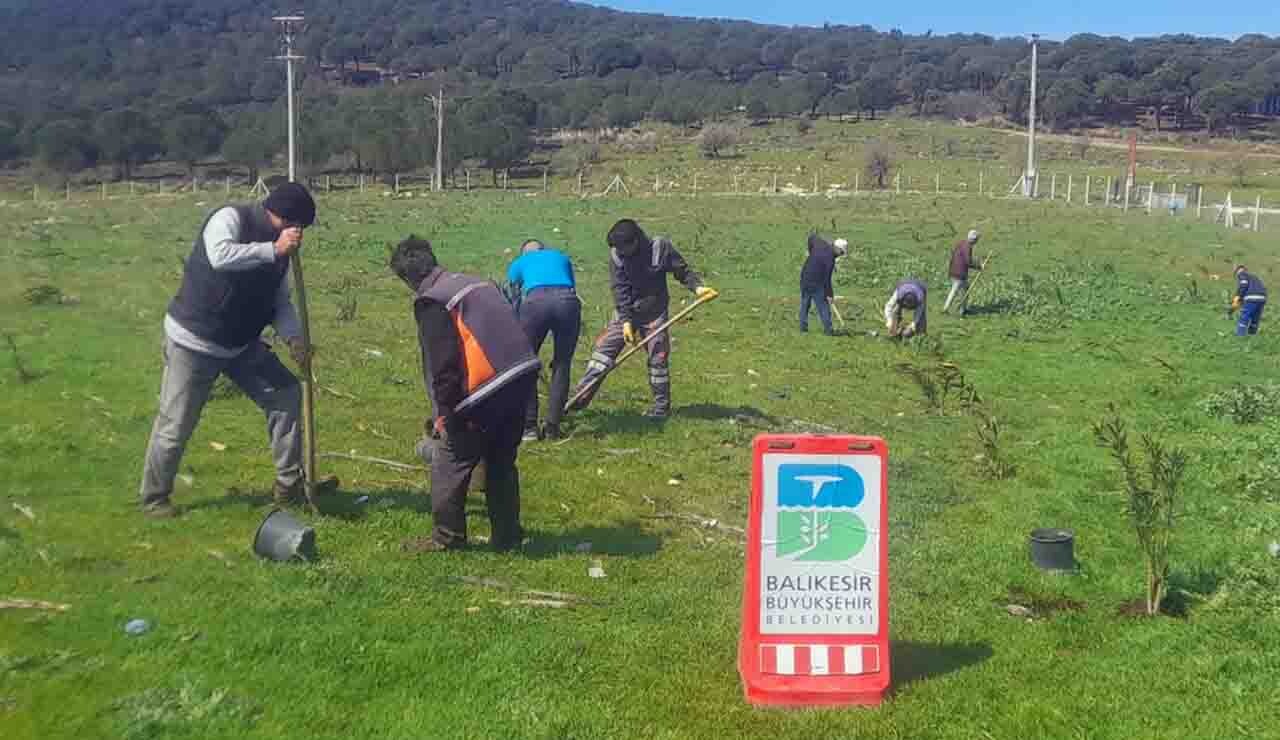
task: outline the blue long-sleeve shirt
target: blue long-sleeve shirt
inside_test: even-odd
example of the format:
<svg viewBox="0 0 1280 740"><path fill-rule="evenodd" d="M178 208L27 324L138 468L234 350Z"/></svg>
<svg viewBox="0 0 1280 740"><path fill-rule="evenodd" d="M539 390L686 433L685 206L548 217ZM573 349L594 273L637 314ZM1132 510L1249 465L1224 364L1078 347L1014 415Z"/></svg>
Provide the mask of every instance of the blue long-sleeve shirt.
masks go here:
<svg viewBox="0 0 1280 740"><path fill-rule="evenodd" d="M510 283L519 285L523 296L528 296L534 289L546 287L575 287L575 279L571 260L563 253L554 249L546 248L527 253L516 259L509 267L507 277Z"/></svg>
<svg viewBox="0 0 1280 740"><path fill-rule="evenodd" d="M1242 270L1237 275L1238 291L1237 295L1243 301L1258 301L1265 302L1267 299L1267 293L1262 281L1257 277L1246 271Z"/></svg>

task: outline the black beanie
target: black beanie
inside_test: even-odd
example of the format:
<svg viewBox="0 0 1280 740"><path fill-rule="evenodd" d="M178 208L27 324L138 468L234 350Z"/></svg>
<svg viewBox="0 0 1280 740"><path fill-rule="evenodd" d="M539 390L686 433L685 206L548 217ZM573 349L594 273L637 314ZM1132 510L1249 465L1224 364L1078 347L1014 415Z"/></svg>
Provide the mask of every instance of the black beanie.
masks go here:
<svg viewBox="0 0 1280 740"><path fill-rule="evenodd" d="M263 204L265 208L288 222L303 226L309 226L314 223L316 210L314 200L305 187L297 183L289 182L279 186L270 193Z"/></svg>
<svg viewBox="0 0 1280 740"><path fill-rule="evenodd" d="M647 236L635 221L631 219L621 219L608 231L607 240L609 246L615 249L621 256L630 256L638 251L643 247L648 246L649 241Z"/></svg>

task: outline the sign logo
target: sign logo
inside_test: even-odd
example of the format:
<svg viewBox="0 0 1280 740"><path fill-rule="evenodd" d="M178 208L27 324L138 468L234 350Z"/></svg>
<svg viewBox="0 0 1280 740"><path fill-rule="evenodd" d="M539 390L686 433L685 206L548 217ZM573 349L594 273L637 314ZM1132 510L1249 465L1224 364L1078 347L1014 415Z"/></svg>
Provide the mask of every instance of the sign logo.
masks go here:
<svg viewBox="0 0 1280 740"><path fill-rule="evenodd" d="M865 498L865 485L859 473L849 466L834 464L782 464L778 471L778 508L776 554L779 558L804 562L831 562L848 560L862 551L868 542L867 525L855 511Z"/></svg>

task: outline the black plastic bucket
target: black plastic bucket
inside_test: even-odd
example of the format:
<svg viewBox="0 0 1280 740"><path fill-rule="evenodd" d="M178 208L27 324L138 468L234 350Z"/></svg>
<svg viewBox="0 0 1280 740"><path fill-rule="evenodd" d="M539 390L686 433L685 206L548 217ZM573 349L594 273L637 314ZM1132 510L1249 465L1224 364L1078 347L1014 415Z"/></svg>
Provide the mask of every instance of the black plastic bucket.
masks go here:
<svg viewBox="0 0 1280 740"><path fill-rule="evenodd" d="M255 536L253 546L254 552L262 557L278 561L287 561L296 559L311 560L315 555L315 531L284 510L276 509L269 514L259 527Z"/></svg>
<svg viewBox="0 0 1280 740"><path fill-rule="evenodd" d="M1038 568L1048 571L1073 571L1077 565L1074 556L1074 533L1069 530L1050 528L1040 528L1032 531L1029 539L1031 559Z"/></svg>

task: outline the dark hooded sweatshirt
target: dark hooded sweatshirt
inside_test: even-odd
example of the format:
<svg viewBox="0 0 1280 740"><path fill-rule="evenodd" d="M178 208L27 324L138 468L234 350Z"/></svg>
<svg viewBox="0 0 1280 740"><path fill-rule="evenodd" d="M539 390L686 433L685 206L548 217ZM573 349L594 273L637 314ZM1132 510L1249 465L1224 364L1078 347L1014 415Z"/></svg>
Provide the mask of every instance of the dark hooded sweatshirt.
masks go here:
<svg viewBox="0 0 1280 740"><path fill-rule="evenodd" d="M641 325L650 323L667 312L670 298L667 283L667 273L671 274L692 292L703 285L700 275L691 269L670 241L664 237L653 238L648 247L639 249L632 255L623 257L615 248L610 248L610 275L616 310L621 321Z"/></svg>
<svg viewBox="0 0 1280 740"><path fill-rule="evenodd" d="M835 266L836 255L834 247L824 239L815 234L811 234L808 239L808 255L801 272L800 284L802 292L815 292L822 291L823 295L829 299L833 297L832 276Z"/></svg>

